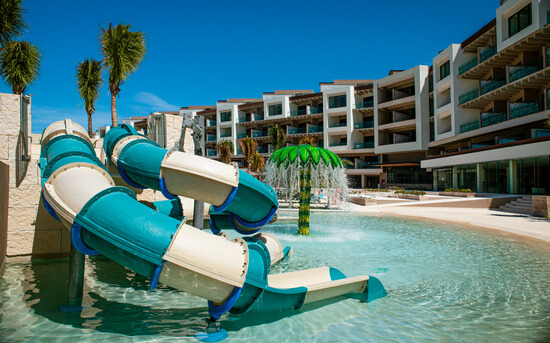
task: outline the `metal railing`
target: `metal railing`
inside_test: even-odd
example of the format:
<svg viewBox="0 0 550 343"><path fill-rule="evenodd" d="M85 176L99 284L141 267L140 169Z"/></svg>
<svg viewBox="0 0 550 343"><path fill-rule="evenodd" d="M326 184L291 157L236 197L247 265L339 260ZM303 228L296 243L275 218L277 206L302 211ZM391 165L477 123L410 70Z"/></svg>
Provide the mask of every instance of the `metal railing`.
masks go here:
<svg viewBox="0 0 550 343"><path fill-rule="evenodd" d="M478 64L477 57L474 57L474 58L467 62L461 65L458 70L459 75L460 75L466 72L474 67Z"/></svg>
<svg viewBox="0 0 550 343"><path fill-rule="evenodd" d="M522 78L538 71L540 67L536 66L512 66L508 68L509 72L509 78L510 82L513 82Z"/></svg>
<svg viewBox="0 0 550 343"><path fill-rule="evenodd" d="M479 90L477 89L473 89L475 90L470 91L459 96L459 105L465 103L474 99L478 97L479 95Z"/></svg>
<svg viewBox="0 0 550 343"><path fill-rule="evenodd" d="M484 48L480 48L480 59L479 63L481 63L486 60L495 55L497 51L496 45L491 47Z"/></svg>
<svg viewBox="0 0 550 343"><path fill-rule="evenodd" d="M374 142L362 142L360 143L355 143L354 145L354 149L367 149L374 148Z"/></svg>
<svg viewBox="0 0 550 343"><path fill-rule="evenodd" d="M462 133L474 130L480 128L480 124L479 120L474 120L461 124L460 127L460 133Z"/></svg>
<svg viewBox="0 0 550 343"><path fill-rule="evenodd" d="M506 84L506 80L482 80L480 86L480 88L481 94L485 94L503 86Z"/></svg>
<svg viewBox="0 0 550 343"><path fill-rule="evenodd" d="M365 121L363 122L355 123L354 126L355 129L372 128L374 127L374 122L372 121Z"/></svg>
<svg viewBox="0 0 550 343"><path fill-rule="evenodd" d="M513 119L536 113L540 111L540 108L539 103L510 103L509 106L509 111L510 119Z"/></svg>
<svg viewBox="0 0 550 343"><path fill-rule="evenodd" d="M503 122L507 120L507 114L505 113L493 112L484 112L486 113L481 113L481 127L484 127L492 125Z"/></svg>

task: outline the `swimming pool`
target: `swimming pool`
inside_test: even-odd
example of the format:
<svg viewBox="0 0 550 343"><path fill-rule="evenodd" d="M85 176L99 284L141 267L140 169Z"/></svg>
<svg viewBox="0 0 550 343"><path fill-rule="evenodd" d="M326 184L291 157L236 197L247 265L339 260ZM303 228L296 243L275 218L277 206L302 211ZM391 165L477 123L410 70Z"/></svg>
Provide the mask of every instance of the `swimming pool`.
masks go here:
<svg viewBox="0 0 550 343"><path fill-rule="evenodd" d="M295 253L290 259L274 266L272 272L290 271L322 266L334 266L349 276L364 274L378 277L389 292L389 296L367 304L349 299L300 312L284 312L266 315L222 316L222 325L229 333L229 341L255 341L270 342L303 341L327 342L464 341L547 341L550 335L550 251L536 248L503 236L496 236L455 225L391 217L377 217L335 212L315 212L311 218L312 237L295 236L297 224L273 224L263 230L276 235L284 245L292 245ZM207 313L205 300L162 286L155 291L148 291L148 280L104 258L96 257L86 261L85 310L81 313L62 313L57 308L65 302L68 259L8 264L0 285L0 341L33 341L40 342L62 340L89 342L123 339L127 341L194 341L194 333L203 328Z"/></svg>

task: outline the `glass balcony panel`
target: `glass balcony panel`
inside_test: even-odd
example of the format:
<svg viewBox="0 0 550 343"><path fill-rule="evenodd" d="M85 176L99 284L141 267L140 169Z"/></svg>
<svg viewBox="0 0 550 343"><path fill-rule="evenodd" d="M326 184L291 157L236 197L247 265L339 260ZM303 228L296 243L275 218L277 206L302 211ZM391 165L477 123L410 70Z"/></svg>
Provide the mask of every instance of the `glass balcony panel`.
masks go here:
<svg viewBox="0 0 550 343"><path fill-rule="evenodd" d="M362 142L360 143L355 143L354 145L354 149L370 149L374 148L374 142Z"/></svg>
<svg viewBox="0 0 550 343"><path fill-rule="evenodd" d="M216 156L216 150L212 149L208 149L207 152L207 156Z"/></svg>
<svg viewBox="0 0 550 343"><path fill-rule="evenodd" d="M496 46L491 46L493 47L481 48L480 49L480 63L488 59L496 54L497 50Z"/></svg>
<svg viewBox="0 0 550 343"><path fill-rule="evenodd" d="M480 125L480 124L479 120L472 120L474 121L467 122L460 125L460 133L462 133L470 131L477 129L479 129Z"/></svg>
<svg viewBox="0 0 550 343"><path fill-rule="evenodd" d="M492 125L503 122L507 120L507 114L505 113L491 112L487 112L485 113L481 113L481 127L484 127Z"/></svg>
<svg viewBox="0 0 550 343"><path fill-rule="evenodd" d="M324 113L323 112L323 107L311 107L310 110L310 114Z"/></svg>
<svg viewBox="0 0 550 343"><path fill-rule="evenodd" d="M308 128L308 132L311 133L321 132L322 130L323 129L319 126L309 126Z"/></svg>
<svg viewBox="0 0 550 343"><path fill-rule="evenodd" d="M535 113L539 112L540 111L540 107L538 103L510 103L509 106L510 119L512 119L521 117Z"/></svg>
<svg viewBox="0 0 550 343"><path fill-rule="evenodd" d="M474 90L468 92L463 94L464 95L459 96L459 105L465 103L474 99L478 97L479 95L479 91L478 89L474 89Z"/></svg>
<svg viewBox="0 0 550 343"><path fill-rule="evenodd" d="M490 92L505 85L506 84L506 80L482 80L481 82L481 86L480 91L481 89L481 94L485 94Z"/></svg>
<svg viewBox="0 0 550 343"><path fill-rule="evenodd" d="M374 122L372 121L367 121L363 122L355 123L354 126L355 129L369 128L373 128L374 126Z"/></svg>
<svg viewBox="0 0 550 343"><path fill-rule="evenodd" d="M207 141L211 142L212 141L216 141L216 135L214 135L208 134L207 137Z"/></svg>
<svg viewBox="0 0 550 343"><path fill-rule="evenodd" d="M466 72L474 67L478 64L477 57L474 57L474 58L460 66L458 72L459 70L459 75L460 75Z"/></svg>
<svg viewBox="0 0 550 343"><path fill-rule="evenodd" d="M241 139L246 137L246 133L241 133L237 134L237 139Z"/></svg>
<svg viewBox="0 0 550 343"><path fill-rule="evenodd" d="M513 82L522 78L538 71L540 67L536 66L512 66L508 68L509 72L509 78L510 82Z"/></svg>
<svg viewBox="0 0 550 343"><path fill-rule="evenodd" d="M329 124L329 128L342 127L343 127L347 126L347 122L343 122L345 123L339 123Z"/></svg>

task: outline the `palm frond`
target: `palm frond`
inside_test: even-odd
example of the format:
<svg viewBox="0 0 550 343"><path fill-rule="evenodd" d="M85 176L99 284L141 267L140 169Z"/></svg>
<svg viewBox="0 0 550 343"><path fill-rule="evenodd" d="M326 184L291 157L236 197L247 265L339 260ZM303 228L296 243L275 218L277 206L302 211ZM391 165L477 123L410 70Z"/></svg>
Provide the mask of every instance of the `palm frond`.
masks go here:
<svg viewBox="0 0 550 343"><path fill-rule="evenodd" d="M84 101L86 110L89 112L95 111L94 105L99 96L99 90L103 82L101 75L101 62L94 59L86 59L77 65L76 70L76 75L78 91L80 96Z"/></svg>
<svg viewBox="0 0 550 343"><path fill-rule="evenodd" d="M28 85L35 81L38 75L40 68L41 55L37 47L25 41L8 41L3 47L3 49L0 55L0 75L12 88L14 94L22 94Z"/></svg>
<svg viewBox="0 0 550 343"><path fill-rule="evenodd" d="M112 94L116 95L120 90L120 86L128 77L131 74L137 70L144 57L146 52L144 34L138 31L130 31L130 25L124 25L120 24L114 27L110 24L108 29L102 29L101 40L101 50L104 57L103 62L105 67L109 72L109 88Z"/></svg>
<svg viewBox="0 0 550 343"><path fill-rule="evenodd" d="M15 39L21 36L28 27L27 23L24 20L23 16L26 11L21 4L22 0L0 0L0 46L4 46L7 42Z"/></svg>

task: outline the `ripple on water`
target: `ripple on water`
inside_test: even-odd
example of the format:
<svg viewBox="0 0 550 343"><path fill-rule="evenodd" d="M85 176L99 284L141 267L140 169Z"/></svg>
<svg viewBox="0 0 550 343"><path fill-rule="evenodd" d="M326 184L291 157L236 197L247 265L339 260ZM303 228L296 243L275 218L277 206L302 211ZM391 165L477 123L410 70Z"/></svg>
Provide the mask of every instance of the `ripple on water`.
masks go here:
<svg viewBox="0 0 550 343"><path fill-rule="evenodd" d="M271 224L263 230L277 236L284 245L292 245L295 252L292 257L272 267L274 273L326 266L334 266L350 276L365 274L377 276L389 290L389 296L367 304L349 299L317 308L309 307L305 311L222 317L222 326L228 330L232 342L258 341L267 342L295 341L326 342L479 341L545 341L550 335L550 253L536 250L521 243L454 225L387 217L369 217L347 213L313 213L311 220L311 237L296 236L297 224ZM149 280L101 257L87 259L84 301L87 306L82 313L61 313L57 309L66 299L66 278L68 264L66 260L8 264L4 276L0 281L0 341L62 341L101 342L119 340L132 342L155 341L167 342L194 341L193 335L204 328L207 313L204 299L160 285L155 291L148 291Z"/></svg>

